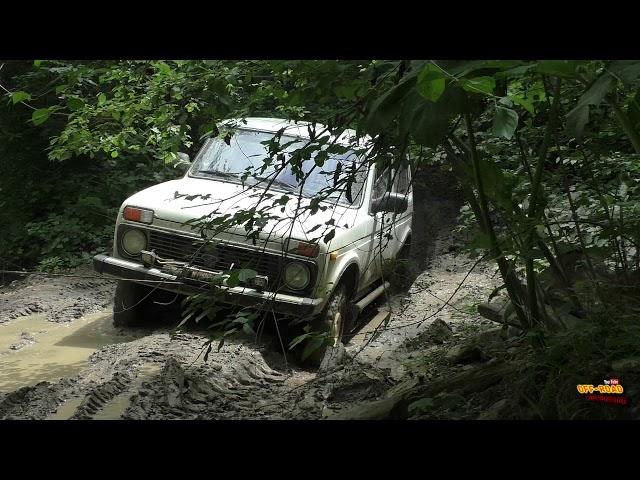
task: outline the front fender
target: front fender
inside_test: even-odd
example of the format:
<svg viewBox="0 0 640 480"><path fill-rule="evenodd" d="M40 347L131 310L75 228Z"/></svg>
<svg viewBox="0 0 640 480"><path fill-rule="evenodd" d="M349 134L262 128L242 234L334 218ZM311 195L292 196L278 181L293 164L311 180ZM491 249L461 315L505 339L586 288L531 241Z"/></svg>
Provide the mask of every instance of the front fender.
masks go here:
<svg viewBox="0 0 640 480"><path fill-rule="evenodd" d="M358 274L355 279L355 291L357 289L361 271L362 271L360 259L354 250L349 250L342 252L332 252L337 257L332 260L332 253L327 255L326 273L324 277L324 283L321 287L325 287L322 293L326 298L330 294L348 269L354 265L357 269Z"/></svg>

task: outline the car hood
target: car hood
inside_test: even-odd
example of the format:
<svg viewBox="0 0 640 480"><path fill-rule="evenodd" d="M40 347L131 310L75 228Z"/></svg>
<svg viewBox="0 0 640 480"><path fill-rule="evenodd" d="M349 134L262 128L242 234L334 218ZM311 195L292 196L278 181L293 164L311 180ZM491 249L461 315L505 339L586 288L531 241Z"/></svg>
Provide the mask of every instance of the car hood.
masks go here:
<svg viewBox="0 0 640 480"><path fill-rule="evenodd" d="M259 199L264 189L223 181L186 177L181 179L162 183L143 190L128 198L123 204L121 210L126 206L134 206L154 210L154 224L186 231L193 232L192 226L186 223L209 215L213 218L256 207L257 209L271 206L286 193L271 188L269 192L274 196L267 199ZM289 193L290 200L284 207L279 205L269 210L270 214L278 217L267 222L259 236L266 240L280 242L283 237L309 241L329 233L335 227L336 231L335 240L331 242L331 249L340 248L339 232L353 227L358 210L330 202L324 202L320 205L327 210L319 210L313 215L308 211L299 212L311 203L309 198L300 198ZM239 225L226 230L229 234L246 236L244 225ZM311 231L316 225L320 226Z"/></svg>

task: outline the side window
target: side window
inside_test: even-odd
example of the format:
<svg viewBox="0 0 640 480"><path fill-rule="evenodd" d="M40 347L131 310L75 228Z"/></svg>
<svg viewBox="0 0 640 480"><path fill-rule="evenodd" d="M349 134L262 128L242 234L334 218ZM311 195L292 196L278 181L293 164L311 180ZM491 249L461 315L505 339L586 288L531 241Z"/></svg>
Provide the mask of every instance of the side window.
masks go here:
<svg viewBox="0 0 640 480"><path fill-rule="evenodd" d="M391 173L391 169L387 168L381 172L376 169L376 177L373 188L373 193L372 197L377 198L381 197L385 192L391 191L391 181L392 177Z"/></svg>
<svg viewBox="0 0 640 480"><path fill-rule="evenodd" d="M403 167L397 172L394 184L394 192L399 193L405 195L409 193L411 186L410 180L409 171L407 167Z"/></svg>

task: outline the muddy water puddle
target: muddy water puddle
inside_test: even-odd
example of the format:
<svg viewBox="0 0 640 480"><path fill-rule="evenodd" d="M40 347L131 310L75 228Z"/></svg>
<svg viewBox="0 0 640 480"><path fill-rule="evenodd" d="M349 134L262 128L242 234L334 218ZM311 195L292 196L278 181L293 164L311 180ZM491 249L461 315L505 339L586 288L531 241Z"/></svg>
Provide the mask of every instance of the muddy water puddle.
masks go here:
<svg viewBox="0 0 640 480"><path fill-rule="evenodd" d="M55 323L47 321L43 315L34 315L22 317L10 322L0 325L0 392L12 391L21 387L33 385L42 381L54 381L77 374L88 363L88 357L102 346L134 340L137 336L121 333L112 326L112 314L107 310L94 314L88 315L69 323Z"/></svg>

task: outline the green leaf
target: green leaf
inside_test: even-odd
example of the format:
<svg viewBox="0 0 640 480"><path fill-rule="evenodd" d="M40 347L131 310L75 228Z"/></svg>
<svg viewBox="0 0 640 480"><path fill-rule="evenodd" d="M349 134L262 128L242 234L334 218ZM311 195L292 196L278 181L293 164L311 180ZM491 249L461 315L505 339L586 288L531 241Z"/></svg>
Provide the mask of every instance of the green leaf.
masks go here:
<svg viewBox="0 0 640 480"><path fill-rule="evenodd" d="M41 65L42 61L43 60L34 60L33 65L37 67L39 67Z"/></svg>
<svg viewBox="0 0 640 480"><path fill-rule="evenodd" d="M530 113L533 114L534 112L534 107L532 102L525 98L519 95L512 95L508 97L513 101L513 102L519 104L521 106Z"/></svg>
<svg viewBox="0 0 640 480"><path fill-rule="evenodd" d="M462 79L459 81L461 86L464 90L472 93L489 94L493 94L496 86L495 78L488 76L484 76L468 79Z"/></svg>
<svg viewBox="0 0 640 480"><path fill-rule="evenodd" d="M31 97L29 93L23 91L19 91L17 92L13 92L11 95L11 101L12 101L14 105L19 102L21 102L31 100Z"/></svg>
<svg viewBox="0 0 640 480"><path fill-rule="evenodd" d="M233 288L239 285L239 280L240 270L235 270L230 273L228 278L226 278L225 283L227 287Z"/></svg>
<svg viewBox="0 0 640 480"><path fill-rule="evenodd" d="M250 335L254 335L255 333L254 331L248 323L244 323L242 326L242 330L247 334Z"/></svg>
<svg viewBox="0 0 640 480"><path fill-rule="evenodd" d="M305 333L294 338L289 344L289 348L290 350L294 348L298 345L300 344L308 338L312 336L312 334L310 333Z"/></svg>
<svg viewBox="0 0 640 480"><path fill-rule="evenodd" d="M244 282L257 276L257 272L255 270L249 269L241 269L238 275L238 277L239 281Z"/></svg>
<svg viewBox="0 0 640 480"><path fill-rule="evenodd" d="M400 111L402 107L404 98L411 90L414 85L410 78L407 81L401 82L370 103L367 109L368 111L363 125L370 134L374 135L386 129Z"/></svg>
<svg viewBox="0 0 640 480"><path fill-rule="evenodd" d="M163 62L157 62L155 65L159 72L164 75L168 75L171 74L172 70L170 66L167 63Z"/></svg>
<svg viewBox="0 0 640 480"><path fill-rule="evenodd" d="M446 77L442 70L430 62L422 70L418 76L416 87L417 91L427 100L435 102L440 98L444 91L446 86L445 81Z"/></svg>
<svg viewBox="0 0 640 480"><path fill-rule="evenodd" d="M566 78L574 78L576 73L577 66L585 62L584 61L564 60L547 60L538 62L538 65L533 70L540 74Z"/></svg>
<svg viewBox="0 0 640 480"><path fill-rule="evenodd" d="M85 104L83 100L77 97L69 97L67 100L67 104L70 110L75 111L76 111L82 108Z"/></svg>
<svg viewBox="0 0 640 480"><path fill-rule="evenodd" d="M632 84L640 75L640 61L634 60L621 60L612 62L607 69L618 78L625 84Z"/></svg>
<svg viewBox="0 0 640 480"><path fill-rule="evenodd" d="M577 104L567 115L567 124L566 129L569 136L577 139L581 138L584 127L588 121L589 111L589 105L599 105L611 88L615 78L606 73L598 78L581 97Z"/></svg>
<svg viewBox="0 0 640 480"><path fill-rule="evenodd" d="M518 114L514 110L497 105L496 106L496 113L494 119L492 130L492 134L495 136L511 139L518 125Z"/></svg>
<svg viewBox="0 0 640 480"><path fill-rule="evenodd" d="M468 96L464 91L451 84L437 103L427 101L415 90L406 98L399 117L399 124L400 136L410 133L415 139L418 144L428 147L436 147L442 140L448 130L451 116L461 113L467 113L467 109L473 103L468 101Z"/></svg>
<svg viewBox="0 0 640 480"><path fill-rule="evenodd" d="M325 342L323 337L317 336L310 339L305 346L305 347L301 356L302 360L306 360L311 354L321 348Z"/></svg>
<svg viewBox="0 0 640 480"><path fill-rule="evenodd" d="M105 103L106 101L106 95L104 93L100 93L98 96L98 104L101 105Z"/></svg>
<svg viewBox="0 0 640 480"><path fill-rule="evenodd" d="M34 111L32 114L32 120L33 124L37 126L40 125L46 121L49 117L51 113L50 109L48 108L42 108L44 109L39 109Z"/></svg>

